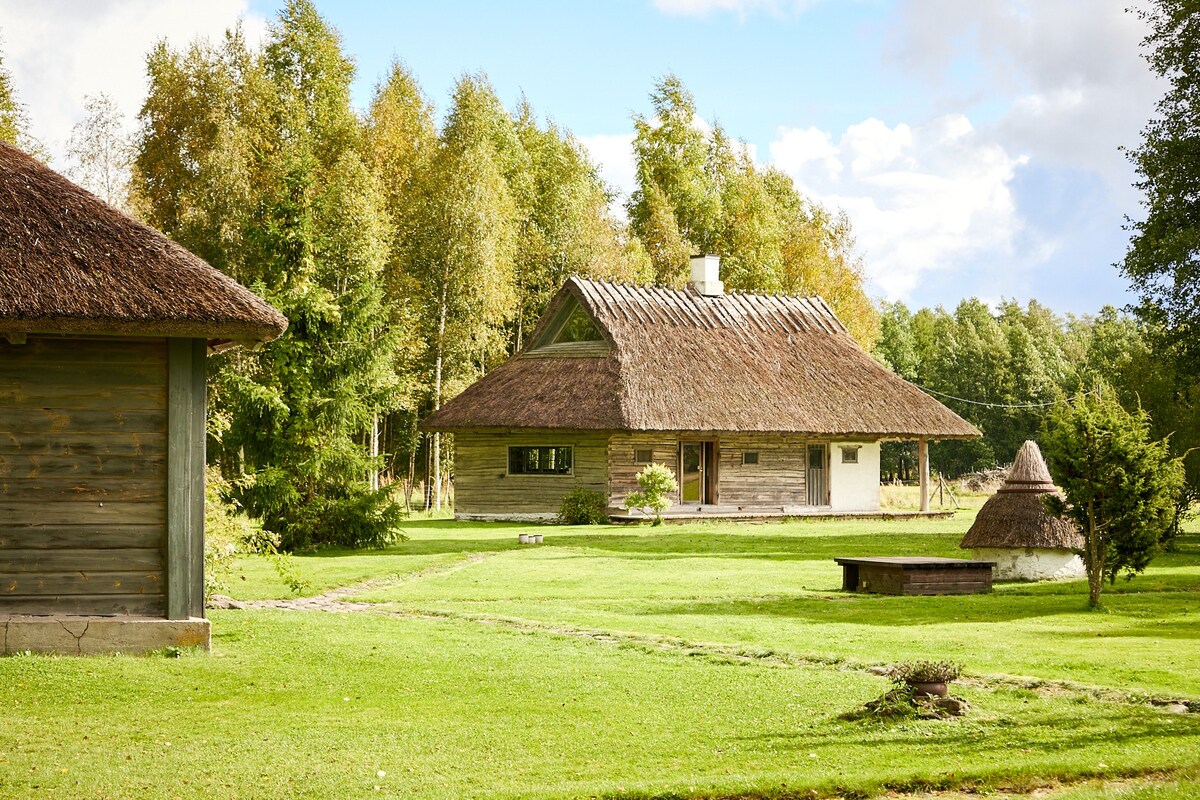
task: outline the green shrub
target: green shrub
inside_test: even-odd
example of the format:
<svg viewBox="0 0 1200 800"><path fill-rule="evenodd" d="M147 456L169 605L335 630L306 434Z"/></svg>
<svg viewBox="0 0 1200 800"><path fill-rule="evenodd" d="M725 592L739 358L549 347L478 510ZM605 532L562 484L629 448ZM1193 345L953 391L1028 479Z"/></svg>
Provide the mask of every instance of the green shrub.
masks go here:
<svg viewBox="0 0 1200 800"><path fill-rule="evenodd" d="M299 593L308 588L307 582L301 578L294 562L288 554L279 552L279 536L262 528L259 522L248 517L234 500L230 499L232 484L221 476L217 469L209 467L206 472L205 497L205 598L227 589L225 582L238 555L259 554L270 558L279 576L292 592Z"/></svg>
<svg viewBox="0 0 1200 800"><path fill-rule="evenodd" d="M608 522L607 509L607 497L601 492L580 488L576 488L565 495L560 503L559 520L562 524L571 525L581 525L604 524Z"/></svg>
<svg viewBox="0 0 1200 800"><path fill-rule="evenodd" d="M678 491L678 485L673 472L665 465L654 463L646 466L636 477L640 490L629 493L626 500L626 509L652 510L654 514L654 524L659 525L662 521L661 512L671 504L668 495Z"/></svg>
<svg viewBox="0 0 1200 800"><path fill-rule="evenodd" d="M888 673L894 683L901 685L909 683L948 683L958 679L961 673L962 666L956 662L950 661L938 661L919 660L908 662L902 662L893 666Z"/></svg>
<svg viewBox="0 0 1200 800"><path fill-rule="evenodd" d="M404 509L392 500L389 488L372 491L352 487L339 497L317 496L295 509L291 523L287 525L282 538L283 546L289 550L333 546L351 549L368 548L380 549L408 538L399 529L405 515Z"/></svg>

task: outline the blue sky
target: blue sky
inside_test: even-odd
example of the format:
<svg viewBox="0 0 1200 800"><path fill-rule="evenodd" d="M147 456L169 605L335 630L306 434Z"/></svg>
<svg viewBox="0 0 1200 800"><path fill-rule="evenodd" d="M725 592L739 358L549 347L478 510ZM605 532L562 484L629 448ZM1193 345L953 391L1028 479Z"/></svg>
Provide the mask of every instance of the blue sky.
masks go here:
<svg viewBox="0 0 1200 800"><path fill-rule="evenodd" d="M1140 57L1141 24L1121 0L696 0L616 0L612 2L316 2L359 67L354 100L363 107L393 57L406 62L441 111L457 78L466 72L485 71L503 100L513 105L523 92L537 112L576 133L616 189L631 188L631 114L649 112L648 94L656 78L675 72L694 93L703 123L720 122L730 134L747 142L760 162L774 162L814 199L847 210L856 231L872 295L915 305L955 305L962 297L1038 299L1061 312L1086 313L1131 300L1116 268L1127 244L1123 215L1139 213L1134 177L1118 147L1134 145L1161 89ZM241 16L252 36L260 36L281 3L258 0L103 0L95 2L0 0L0 24L9 68L41 138L59 154L87 94L109 92L132 118L144 93L141 55L160 36L180 46L196 36L214 36Z"/></svg>

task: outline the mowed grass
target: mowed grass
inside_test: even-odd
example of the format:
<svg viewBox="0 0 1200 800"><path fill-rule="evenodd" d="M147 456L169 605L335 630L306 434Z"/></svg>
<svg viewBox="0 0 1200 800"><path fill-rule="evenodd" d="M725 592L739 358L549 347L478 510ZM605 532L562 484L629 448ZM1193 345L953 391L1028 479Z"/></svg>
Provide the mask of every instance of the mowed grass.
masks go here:
<svg viewBox="0 0 1200 800"><path fill-rule="evenodd" d="M530 527L413 520L406 528L410 541L379 552L329 552L295 559L314 590L374 580L358 598L378 602L379 614L257 610L213 612L214 652L180 657L0 658L0 797L756 797L873 796L890 789L950 788L1016 791L1092 778L1133 777L1119 796L1161 800L1200 796L1200 714L1170 714L1140 698L1200 700L1200 537L1193 531L1144 575L1111 588L1104 612L1086 612L1083 584L1003 585L986 597L895 598L842 593L835 555L902 554L961 555L957 545L973 511L949 521L540 528L545 545L519 546L516 535ZM887 681L859 667L914 657L962 660L972 679L957 689L974 707L965 719L887 724L844 721L840 716L887 690ZM229 593L244 598L289 597L267 562L249 558L235 569ZM1112 796L1112 785L1083 782L1061 796L1078 800ZM1066 687L1038 687L1038 681L1073 681Z"/></svg>

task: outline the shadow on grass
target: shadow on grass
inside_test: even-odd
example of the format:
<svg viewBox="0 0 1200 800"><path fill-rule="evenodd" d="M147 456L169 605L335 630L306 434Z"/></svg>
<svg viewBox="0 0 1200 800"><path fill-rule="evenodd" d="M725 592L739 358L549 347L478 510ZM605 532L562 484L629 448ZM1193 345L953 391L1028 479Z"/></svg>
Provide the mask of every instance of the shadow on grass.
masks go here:
<svg viewBox="0 0 1200 800"><path fill-rule="evenodd" d="M1087 608L1087 590L1083 582L1023 587L1023 591L1003 591L977 595L911 596L845 593L835 587L810 589L806 594L755 598L726 598L699 600L643 602L637 611L638 616L755 617L872 626L972 625L1057 616L1095 615L1097 624L1109 623L1102 628L1103 636L1134 636L1170 639L1200 638L1200 631L1193 621L1169 619L1192 611L1200 597L1200 586L1193 579L1186 590L1115 593L1107 597L1107 609L1097 612ZM1131 617L1170 620L1153 626L1120 624ZM1080 638L1094 637L1098 629L1090 627Z"/></svg>
<svg viewBox="0 0 1200 800"><path fill-rule="evenodd" d="M407 541L379 550L324 549L311 554L316 557L338 557L350 555L428 555L445 553L494 552L526 548L518 543L516 534L533 530L546 538L540 549L556 547L591 551L607 557L650 558L711 557L820 561L842 556L883 555L922 555L963 556L964 552L957 548L957 537L940 534L897 534L884 537L838 534L818 537L786 535L775 536L720 533L609 534L603 533L556 532L553 528L532 528L527 525L513 524L499 531L510 535L497 537L494 523L484 529L494 535L471 537L471 529L458 522L452 529L469 535L451 538L428 538L428 534L451 529L451 524L434 526L424 522L420 528L405 529L411 538Z"/></svg>
<svg viewBox="0 0 1200 800"><path fill-rule="evenodd" d="M1012 757L1014 744L1020 747L1018 759L1040 762L1056 757L1073 766L1081 750L1099 745L1119 750L1129 747L1144 747L1148 739L1158 740L1160 747L1172 747L1180 762L1187 763L1186 754L1190 752L1195 763L1195 747L1200 744L1200 715L1167 715L1157 712L1112 706L1098 712L1084 703L1080 714L1033 712L1027 714L1023 708L1005 709L1012 716L979 720L978 726L992 729L995 735L971 739L972 758L992 754L1003 762L1005 753ZM831 730L816 733L812 730L761 734L749 737L727 737L729 741L761 742L772 750L812 751L827 748L832 752L848 746L878 747L884 745L912 747L915 753L963 747L961 726L945 721L927 721L918 724L890 725L878 722L839 722ZM1014 732L1014 728L1033 729L1024 735Z"/></svg>
<svg viewBox="0 0 1200 800"><path fill-rule="evenodd" d="M816 623L873 626L978 625L1054 615L1086 613L1086 595L1076 598L1054 596L1011 599L996 595L962 595L927 597L876 595L869 594L851 595L831 591L826 594L758 599L730 599L643 604L637 613L642 616L754 617L801 620Z"/></svg>

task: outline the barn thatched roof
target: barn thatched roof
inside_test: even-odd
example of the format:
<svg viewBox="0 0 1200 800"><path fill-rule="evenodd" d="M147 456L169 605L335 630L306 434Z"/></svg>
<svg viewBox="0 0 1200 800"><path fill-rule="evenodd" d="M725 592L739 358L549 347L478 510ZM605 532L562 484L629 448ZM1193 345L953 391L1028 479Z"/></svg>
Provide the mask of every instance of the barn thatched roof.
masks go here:
<svg viewBox="0 0 1200 800"><path fill-rule="evenodd" d="M894 375L861 349L822 299L733 293L706 297L689 287L679 291L570 278L551 303L524 351L465 390L424 422L426 429L512 428L806 433L815 435L886 438L966 438L980 436L977 429L918 388ZM564 345L543 343L548 327L577 304L594 322L601 341Z"/></svg>
<svg viewBox="0 0 1200 800"><path fill-rule="evenodd" d="M1003 485L981 508L973 524L960 544L962 548L996 548L1080 550L1084 547L1084 539L1074 523L1051 516L1042 505L1043 496L1057 491L1037 444L1030 440L1022 445Z"/></svg>
<svg viewBox="0 0 1200 800"><path fill-rule="evenodd" d="M14 147L0 141L0 333L129 334L260 341L276 338L287 327L287 320L268 303L154 229L126 215Z"/></svg>

